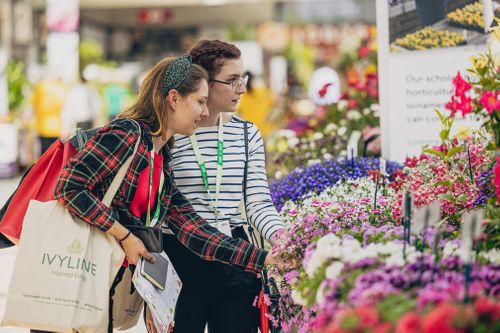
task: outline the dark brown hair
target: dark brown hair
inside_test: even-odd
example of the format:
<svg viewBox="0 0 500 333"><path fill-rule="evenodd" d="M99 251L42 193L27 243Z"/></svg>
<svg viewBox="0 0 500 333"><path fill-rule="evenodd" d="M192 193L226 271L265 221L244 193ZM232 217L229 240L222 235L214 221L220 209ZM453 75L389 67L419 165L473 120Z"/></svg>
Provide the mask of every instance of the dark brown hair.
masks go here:
<svg viewBox="0 0 500 333"><path fill-rule="evenodd" d="M220 71L226 59L239 59L241 56L241 51L234 45L218 40L199 40L189 51L190 54L194 63L198 64L204 68L208 72L209 78L214 78Z"/></svg>
<svg viewBox="0 0 500 333"><path fill-rule="evenodd" d="M168 67L176 58L166 58L155 65L147 74L140 87L137 101L132 105L124 110L119 114L119 118L127 118L145 122L150 126L152 135L161 135L165 140L167 129L167 120L166 113L167 99L163 94L163 77ZM207 72L200 66L195 64L191 64L188 75L183 84L176 89L180 95L184 97L198 90L202 80L208 80Z"/></svg>

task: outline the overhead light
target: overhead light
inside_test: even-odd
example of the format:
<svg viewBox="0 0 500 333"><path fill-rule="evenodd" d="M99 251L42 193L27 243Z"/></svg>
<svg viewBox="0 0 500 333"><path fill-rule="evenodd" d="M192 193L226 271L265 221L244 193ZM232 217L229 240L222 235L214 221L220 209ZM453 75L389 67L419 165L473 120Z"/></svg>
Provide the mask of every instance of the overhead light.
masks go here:
<svg viewBox="0 0 500 333"><path fill-rule="evenodd" d="M209 6L213 6L224 5L226 2L226 0L203 0L203 4Z"/></svg>

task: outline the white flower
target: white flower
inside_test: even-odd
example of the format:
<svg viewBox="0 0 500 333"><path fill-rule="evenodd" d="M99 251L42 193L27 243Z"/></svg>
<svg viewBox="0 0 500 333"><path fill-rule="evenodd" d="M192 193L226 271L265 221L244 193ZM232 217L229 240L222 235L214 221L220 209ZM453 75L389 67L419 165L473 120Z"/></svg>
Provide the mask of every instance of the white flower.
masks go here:
<svg viewBox="0 0 500 333"><path fill-rule="evenodd" d="M458 246L456 243L452 242L447 242L444 247L443 252L443 257L448 257L457 254Z"/></svg>
<svg viewBox="0 0 500 333"><path fill-rule="evenodd" d="M302 296L300 292L294 289L292 289L291 294L293 300L295 304L303 306L307 306L307 300L303 297Z"/></svg>
<svg viewBox="0 0 500 333"><path fill-rule="evenodd" d="M371 113L372 111L368 108L364 108L362 112L364 115L367 115Z"/></svg>
<svg viewBox="0 0 500 333"><path fill-rule="evenodd" d="M308 160L307 165L309 166L321 163L321 160L319 159L310 159L312 160Z"/></svg>
<svg viewBox="0 0 500 333"><path fill-rule="evenodd" d="M324 134L320 132L315 132L313 135L313 139L316 140L322 140L320 139L324 138Z"/></svg>
<svg viewBox="0 0 500 333"><path fill-rule="evenodd" d="M327 153L323 154L324 161L325 160L330 160L334 157L329 153Z"/></svg>
<svg viewBox="0 0 500 333"><path fill-rule="evenodd" d="M276 133L277 137L289 138L293 138L297 136L296 135L294 131L289 129L281 129Z"/></svg>
<svg viewBox="0 0 500 333"><path fill-rule="evenodd" d="M316 293L316 303L320 305L324 303L325 299L325 290L327 285L326 281L323 281L320 285Z"/></svg>
<svg viewBox="0 0 500 333"><path fill-rule="evenodd" d="M485 253L482 253L482 256L489 261L489 263L498 265L499 263L500 265L500 249L498 249L494 248L496 249L491 249L491 250Z"/></svg>
<svg viewBox="0 0 500 333"><path fill-rule="evenodd" d="M347 128L344 126L343 126L339 128L338 132L337 132L339 136L342 136L346 134L347 132Z"/></svg>
<svg viewBox="0 0 500 333"><path fill-rule="evenodd" d="M356 110L349 110L346 115L347 119L354 120L358 120L363 116Z"/></svg>
<svg viewBox="0 0 500 333"><path fill-rule="evenodd" d="M277 179L281 179L283 175L283 174L282 172L278 170L279 171L276 171L274 176L276 180Z"/></svg>
<svg viewBox="0 0 500 333"><path fill-rule="evenodd" d="M292 137L287 140L288 147L292 148L296 147L299 143L299 139L295 137Z"/></svg>
<svg viewBox="0 0 500 333"><path fill-rule="evenodd" d="M379 104L375 103L370 106L370 107L372 111L376 112L380 111L380 107Z"/></svg>
<svg viewBox="0 0 500 333"><path fill-rule="evenodd" d="M325 127L324 132L328 134L332 133L338 128L336 124L332 123L330 123Z"/></svg>
<svg viewBox="0 0 500 333"><path fill-rule="evenodd" d="M339 111L342 111L346 109L348 105L348 102L345 100L339 100L338 104L337 102L337 107Z"/></svg>
<svg viewBox="0 0 500 333"><path fill-rule="evenodd" d="M338 277L344 267L344 263L343 263L339 261L334 261L327 267L326 272L326 278L330 279L334 279Z"/></svg>

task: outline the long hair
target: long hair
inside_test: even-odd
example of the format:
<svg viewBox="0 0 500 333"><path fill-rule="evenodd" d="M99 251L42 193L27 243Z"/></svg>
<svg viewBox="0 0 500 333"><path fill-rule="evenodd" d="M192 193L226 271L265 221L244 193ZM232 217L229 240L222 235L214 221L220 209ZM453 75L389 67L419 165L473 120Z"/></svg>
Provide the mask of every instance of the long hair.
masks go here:
<svg viewBox="0 0 500 333"><path fill-rule="evenodd" d="M225 60L230 59L239 59L241 56L241 51L234 45L218 40L198 40L195 44L189 51L194 63L198 64L204 68L208 73L210 79L212 79L220 72L221 68L224 64Z"/></svg>
<svg viewBox="0 0 500 333"><path fill-rule="evenodd" d="M167 97L163 95L163 77L168 67L176 58L167 58L157 63L147 74L140 87L137 101L132 105L121 112L118 117L121 118L129 118L146 123L150 128L152 135L156 136L160 135L164 139L166 138L168 125L167 108ZM202 80L208 80L207 72L200 66L195 64L191 64L187 77L182 85L176 89L180 95L184 97L198 90Z"/></svg>

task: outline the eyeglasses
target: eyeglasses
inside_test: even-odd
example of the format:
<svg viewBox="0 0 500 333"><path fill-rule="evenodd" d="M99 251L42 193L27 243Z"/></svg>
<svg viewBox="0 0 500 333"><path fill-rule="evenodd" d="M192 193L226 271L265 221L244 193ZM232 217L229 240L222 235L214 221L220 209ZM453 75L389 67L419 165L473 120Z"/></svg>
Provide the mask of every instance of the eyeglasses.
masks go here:
<svg viewBox="0 0 500 333"><path fill-rule="evenodd" d="M224 81L213 79L209 80L211 81L228 85L232 87L233 92L237 92L237 89L240 87L246 87L249 79L249 77L248 75L244 75L242 78L230 80L231 81Z"/></svg>

